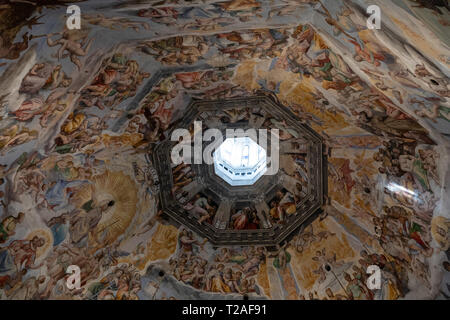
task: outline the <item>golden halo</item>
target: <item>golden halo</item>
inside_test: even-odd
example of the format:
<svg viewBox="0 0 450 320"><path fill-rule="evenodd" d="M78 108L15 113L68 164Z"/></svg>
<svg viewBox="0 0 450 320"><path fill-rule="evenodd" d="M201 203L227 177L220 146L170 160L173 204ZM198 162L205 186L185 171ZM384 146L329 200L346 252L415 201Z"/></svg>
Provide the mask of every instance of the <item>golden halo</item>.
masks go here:
<svg viewBox="0 0 450 320"><path fill-rule="evenodd" d="M33 231L27 235L26 240L30 240L34 237L37 236L44 239L45 243L42 247L37 248L36 253L36 258L37 258L45 253L53 244L53 236L50 231L43 229L38 229Z"/></svg>
<svg viewBox="0 0 450 320"><path fill-rule="evenodd" d="M107 243L111 243L127 229L132 220L135 215L138 201L138 187L131 177L122 172L116 172L106 171L102 174L91 177L91 184L82 188L76 192L72 198L72 204L79 208L88 201L93 200L95 207L113 199L115 203L113 207L102 214L102 218L98 224L96 230L99 234L106 230L107 234L105 240Z"/></svg>
<svg viewBox="0 0 450 320"><path fill-rule="evenodd" d="M438 243L441 248L441 250L446 251L450 246L450 238L449 234L450 226L450 220L442 216L437 216L432 219L431 226L431 232L432 236L437 243Z"/></svg>

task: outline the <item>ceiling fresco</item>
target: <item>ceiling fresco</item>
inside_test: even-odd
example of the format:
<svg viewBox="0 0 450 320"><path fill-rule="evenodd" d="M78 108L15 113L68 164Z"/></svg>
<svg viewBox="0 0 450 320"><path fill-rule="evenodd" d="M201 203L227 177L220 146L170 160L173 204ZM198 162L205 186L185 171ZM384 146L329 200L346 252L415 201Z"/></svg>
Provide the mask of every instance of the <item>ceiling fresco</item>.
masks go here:
<svg viewBox="0 0 450 320"><path fill-rule="evenodd" d="M134 0L128 1L8 0L0 2L0 298L4 300L38 299L131 300L172 299L251 299L310 300L317 299L340 300L448 299L450 295L449 213L450 95L449 5L447 1L375 0L219 0ZM261 178L254 185L235 190L214 174L214 166L174 165L165 156L173 130L184 127L191 131L194 119L201 119L206 128L250 127L278 129L281 142L279 176ZM381 29L368 29L366 7L376 4L381 10ZM81 8L81 29L67 28L67 6L74 4ZM381 289L367 289L367 268L373 264L381 268ZM80 266L81 288L72 290L66 286L67 266ZM289 230L274 241L256 241L266 230ZM228 234L233 241L216 241L203 230ZM254 101L270 101L264 108Z"/></svg>

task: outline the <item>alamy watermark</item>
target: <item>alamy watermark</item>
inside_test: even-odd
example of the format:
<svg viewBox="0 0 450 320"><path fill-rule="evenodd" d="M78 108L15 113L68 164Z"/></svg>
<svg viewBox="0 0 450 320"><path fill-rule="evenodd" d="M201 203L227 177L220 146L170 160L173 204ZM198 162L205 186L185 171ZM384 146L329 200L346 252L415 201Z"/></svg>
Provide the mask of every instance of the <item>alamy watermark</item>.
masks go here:
<svg viewBox="0 0 450 320"><path fill-rule="evenodd" d="M367 8L367 14L371 14L367 21L367 28L371 30L375 29L377 30L381 29L381 10L379 6L375 5L372 5Z"/></svg>
<svg viewBox="0 0 450 320"><path fill-rule="evenodd" d="M226 139L245 137L249 137L264 149L268 151L268 130L266 129L226 129L225 136L225 140L221 130L217 129L208 129L202 132L202 121L194 121L194 127L193 138L189 129L176 129L172 132L171 141L178 142L172 149L171 154L171 160L174 165L185 164L203 164L212 165L214 162L213 154ZM270 129L270 153L268 152L266 160L267 168L265 175L274 175L278 173L279 167L279 129ZM203 149L203 141L212 141L212 142Z"/></svg>
<svg viewBox="0 0 450 320"><path fill-rule="evenodd" d="M69 16L66 21L66 26L68 30L77 30L81 29L81 10L79 6L75 5L71 5L67 8L66 12Z"/></svg>
<svg viewBox="0 0 450 320"><path fill-rule="evenodd" d="M69 290L78 289L82 288L81 287L81 271L79 266L75 265L69 265L66 271L66 274L70 274L67 279L66 281L66 285Z"/></svg>
<svg viewBox="0 0 450 320"><path fill-rule="evenodd" d="M381 289L381 272L380 268L376 265L369 265L367 269L367 274L371 274L370 275L367 280L366 285L368 289L373 290L377 290Z"/></svg>

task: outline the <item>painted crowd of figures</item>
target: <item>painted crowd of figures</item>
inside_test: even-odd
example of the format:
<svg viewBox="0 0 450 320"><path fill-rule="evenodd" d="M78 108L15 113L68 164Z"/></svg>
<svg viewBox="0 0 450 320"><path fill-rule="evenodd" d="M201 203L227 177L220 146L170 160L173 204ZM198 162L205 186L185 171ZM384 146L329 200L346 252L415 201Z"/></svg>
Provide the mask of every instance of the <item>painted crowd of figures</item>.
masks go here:
<svg viewBox="0 0 450 320"><path fill-rule="evenodd" d="M439 153L449 133L449 84L441 66L448 65L448 55L432 36L423 41L430 50L415 50L408 43L419 43L406 19L395 18L429 13L434 18L419 28L448 27L448 5L446 1L418 1L418 8L410 0L398 0L411 8L411 12L393 9L390 18L400 28L395 37L388 29L376 36L367 28L353 1L292 0L277 6L265 0L194 1L164 0L158 3L143 1L141 7L113 0L107 13L99 15L97 1L71 1L83 6L83 29L66 30L58 1L8 1L0 6L0 299L143 299L184 298L182 287L209 295L254 296L283 299L396 299L415 295L418 288L448 297L448 289L431 281L450 271L448 261L442 262L442 253L449 249L449 220L442 207L447 167ZM159 181L149 155L178 126L191 99L214 100L265 94L277 100L323 137L328 149L328 200L323 216L272 251L262 247L215 247L186 229L173 227L159 210ZM280 129L280 167L286 178L282 189L263 201L268 211L249 206L231 208L228 230L259 230L267 220L272 225L288 223L308 185L308 143L280 119L240 109L217 114L206 121L208 127L251 121L262 127ZM220 203L204 190L190 195L189 188L197 178L192 167L185 164L172 167L172 194L200 224L212 223ZM376 264L382 271L382 289L375 292L366 288L367 266ZM69 264L81 266L82 289L70 291L65 284ZM149 270L155 265L167 272L158 279Z"/></svg>

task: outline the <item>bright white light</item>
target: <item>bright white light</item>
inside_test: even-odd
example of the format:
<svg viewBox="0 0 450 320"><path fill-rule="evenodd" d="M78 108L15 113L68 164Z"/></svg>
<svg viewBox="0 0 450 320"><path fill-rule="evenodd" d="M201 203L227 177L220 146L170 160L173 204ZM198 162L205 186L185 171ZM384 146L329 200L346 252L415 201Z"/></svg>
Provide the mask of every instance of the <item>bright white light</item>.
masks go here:
<svg viewBox="0 0 450 320"><path fill-rule="evenodd" d="M409 195L410 196L417 196L417 193L413 191L395 183L392 182L387 185L387 189L392 192L396 193L400 193L403 192Z"/></svg>
<svg viewBox="0 0 450 320"><path fill-rule="evenodd" d="M214 159L215 173L231 185L236 186L251 185L255 183L267 170L266 155L266 151L249 137L227 138L214 153Z"/></svg>

